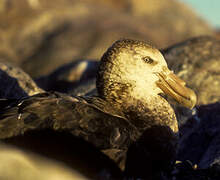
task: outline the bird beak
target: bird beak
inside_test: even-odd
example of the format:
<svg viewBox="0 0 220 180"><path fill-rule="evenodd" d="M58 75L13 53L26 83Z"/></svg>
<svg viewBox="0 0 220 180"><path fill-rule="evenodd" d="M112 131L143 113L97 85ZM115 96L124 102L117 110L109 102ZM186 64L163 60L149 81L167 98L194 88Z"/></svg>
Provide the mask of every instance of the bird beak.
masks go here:
<svg viewBox="0 0 220 180"><path fill-rule="evenodd" d="M171 71L165 66L164 66L162 71L159 73L157 73L159 79L156 83L159 88L166 94L170 95L172 97L179 103L186 107L191 109L195 106L197 99L196 95L193 90L190 89L185 86L186 83L178 77Z"/></svg>

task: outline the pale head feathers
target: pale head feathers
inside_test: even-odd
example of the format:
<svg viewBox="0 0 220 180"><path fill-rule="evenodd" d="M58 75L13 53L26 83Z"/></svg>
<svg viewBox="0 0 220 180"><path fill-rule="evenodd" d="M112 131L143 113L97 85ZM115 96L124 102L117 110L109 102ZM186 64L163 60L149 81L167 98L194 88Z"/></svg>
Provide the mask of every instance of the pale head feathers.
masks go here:
<svg viewBox="0 0 220 180"><path fill-rule="evenodd" d="M114 101L123 102L124 100L128 100L128 98L145 99L155 96L162 92L160 88L157 87L155 82L158 81L158 77L156 73L160 72L164 66L167 67L166 61L164 59L161 53L155 48L141 41L129 40L126 39L117 41L106 51L101 60L99 69L97 77L97 89L99 94L102 98Z"/></svg>

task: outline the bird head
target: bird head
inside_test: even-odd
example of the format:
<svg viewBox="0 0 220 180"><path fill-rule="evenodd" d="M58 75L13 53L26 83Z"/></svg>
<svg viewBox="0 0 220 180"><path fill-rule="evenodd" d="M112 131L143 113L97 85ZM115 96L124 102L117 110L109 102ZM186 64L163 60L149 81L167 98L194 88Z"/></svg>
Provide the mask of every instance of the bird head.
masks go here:
<svg viewBox="0 0 220 180"><path fill-rule="evenodd" d="M196 96L193 90L187 87L185 82L176 76L167 66L167 64L163 56L158 49L154 48L146 43L141 41L132 40L124 39L115 42L104 54L101 60L98 72L97 79L97 89L100 96L110 101L115 101L123 103L129 99L139 99L143 100L148 101L151 97L160 95L161 93L165 93L173 98L179 103L186 107L191 108L195 107L196 101Z"/></svg>

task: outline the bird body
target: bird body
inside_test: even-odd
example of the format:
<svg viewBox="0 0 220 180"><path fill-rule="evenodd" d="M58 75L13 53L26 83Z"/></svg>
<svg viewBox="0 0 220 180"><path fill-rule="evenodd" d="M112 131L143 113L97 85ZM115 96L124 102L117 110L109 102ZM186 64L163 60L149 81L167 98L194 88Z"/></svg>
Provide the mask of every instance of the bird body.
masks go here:
<svg viewBox="0 0 220 180"><path fill-rule="evenodd" d="M155 149L162 149L160 157L170 157L170 161L175 159L175 150L169 151L163 150L169 147L175 149L178 132L178 125L175 114L169 103L160 95L166 93L170 95L180 103L187 107L192 108L196 102L196 96L193 91L185 86L185 82L176 77L168 68L165 60L162 55L157 49L150 46L144 42L126 39L117 41L108 49L101 59L97 75L97 84L98 97L74 97L56 92L39 94L34 96L11 102L3 102L4 106L0 111L0 138L6 138L18 135L30 130L35 129L47 128L71 132L74 136L81 137L85 140L92 143L101 150L112 149L120 149L127 151L130 146L141 139L141 146L146 146L145 152L149 151L146 157L150 157L149 164L158 159L155 152L154 143L157 144ZM161 132L164 127L169 131L168 136ZM169 145L169 146L164 145L165 142Z"/></svg>

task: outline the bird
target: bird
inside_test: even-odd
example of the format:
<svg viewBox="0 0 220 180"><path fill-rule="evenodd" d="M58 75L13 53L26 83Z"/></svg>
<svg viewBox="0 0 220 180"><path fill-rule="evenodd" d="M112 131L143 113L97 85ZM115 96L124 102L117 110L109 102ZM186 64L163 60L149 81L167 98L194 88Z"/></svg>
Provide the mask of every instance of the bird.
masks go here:
<svg viewBox="0 0 220 180"><path fill-rule="evenodd" d="M151 172L151 168L146 171L140 168L141 172L136 169L132 175L132 167L128 164L136 152L140 152L148 159L146 167L152 168L152 173L156 169L162 169L175 160L178 137L178 123L174 111L162 94L167 94L173 98L179 103L188 108L192 108L195 106L197 97L193 90L187 87L185 82L179 78L168 68L165 60L160 51L143 41L127 39L120 39L113 43L102 56L97 72L96 80L97 96L88 96L82 97L72 96L56 92L47 92L16 100L6 100L4 99L0 101L0 138L3 139L13 137L27 132L33 130L49 128L58 131L68 131L73 135L79 137L92 144L110 157L119 165L122 159L124 159L120 169L129 168L129 176L151 176L146 174ZM129 153L129 147L132 147L130 158L125 155L128 150ZM116 157L114 152L122 152ZM162 167L158 168L157 165Z"/></svg>

